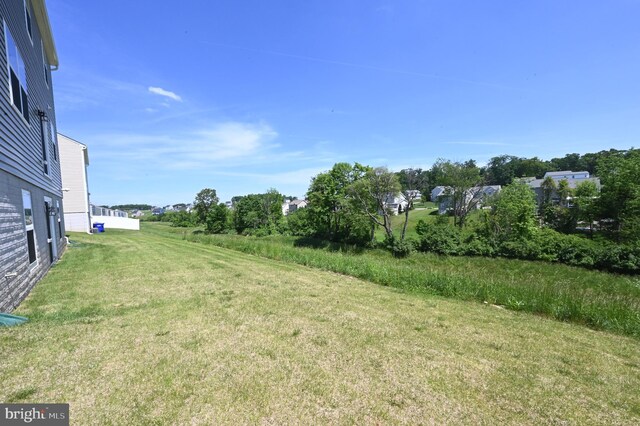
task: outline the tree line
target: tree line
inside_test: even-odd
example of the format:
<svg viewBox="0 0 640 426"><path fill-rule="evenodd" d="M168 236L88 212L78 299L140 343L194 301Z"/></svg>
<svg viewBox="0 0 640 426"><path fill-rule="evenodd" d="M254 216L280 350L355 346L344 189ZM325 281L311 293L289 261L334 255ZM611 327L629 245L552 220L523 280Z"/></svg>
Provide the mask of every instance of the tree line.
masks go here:
<svg viewBox="0 0 640 426"><path fill-rule="evenodd" d="M597 154L571 155L546 161L508 156L493 157L485 167L479 167L473 159L464 162L439 159L429 170L409 169L393 172L383 167L371 167L356 163L337 163L331 169L312 178L306 196L309 206L285 217L282 211L284 196L273 188L265 193L234 197L232 210L219 201L215 189L205 188L195 197L193 214L176 211L169 218L177 226L203 225L207 233L233 232L245 235L261 235L283 234L367 246L383 245L398 256L405 256L416 250L451 254L517 257L527 259L561 261L566 263L624 271L640 266L640 150L603 150ZM407 239L406 232L410 212L419 190L426 197L435 186L445 186L450 215L439 217L430 223L423 221L417 225L418 239ZM527 176L541 178L547 171L560 170L585 171L601 178L602 191L589 181L570 189L566 181L545 180L542 185L543 201L537 204L533 191L519 178ZM405 207L399 229L392 228L389 201L397 195ZM485 185L503 185L502 191L488 200L472 193ZM376 228L384 231L384 241L379 243L374 239ZM486 209L476 209L479 199ZM618 258L602 260L613 253ZM552 198L551 194L558 194L560 202Z"/></svg>

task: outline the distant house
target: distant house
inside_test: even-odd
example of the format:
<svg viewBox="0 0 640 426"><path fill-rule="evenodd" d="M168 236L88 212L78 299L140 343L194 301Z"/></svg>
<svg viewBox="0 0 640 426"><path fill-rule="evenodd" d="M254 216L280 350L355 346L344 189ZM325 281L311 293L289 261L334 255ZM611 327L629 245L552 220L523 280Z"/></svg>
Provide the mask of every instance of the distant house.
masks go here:
<svg viewBox="0 0 640 426"><path fill-rule="evenodd" d="M151 212L153 216L154 215L160 215L164 213L164 209L160 207L154 207Z"/></svg>
<svg viewBox="0 0 640 426"><path fill-rule="evenodd" d="M305 200L300 200L296 199L291 201L288 206L288 214L290 214L298 210L299 209L306 208L308 204L309 203Z"/></svg>
<svg viewBox="0 0 640 426"><path fill-rule="evenodd" d="M447 187L443 186L436 186L431 192L430 200L433 202L438 202L438 197L443 196L447 189Z"/></svg>
<svg viewBox="0 0 640 426"><path fill-rule="evenodd" d="M134 218L141 218L139 217L143 216L143 212L140 210L133 210L135 211L131 212L130 216Z"/></svg>
<svg viewBox="0 0 640 426"><path fill-rule="evenodd" d="M555 181L557 185L561 180L566 180L570 189L574 189L582 183L590 181L594 183L598 191L602 188L599 177L591 177L588 171L583 171L576 172L568 171L559 171L557 172L547 172L542 179L534 179L527 182L529 186L535 193L538 206L542 205L544 198L544 191L542 185L545 179L549 177ZM560 198L556 191L552 191L551 198L552 202L556 204L560 204L568 200L560 200Z"/></svg>
<svg viewBox="0 0 640 426"><path fill-rule="evenodd" d="M282 212L282 213L284 216L288 215L289 211L289 205L291 201L292 200L286 199L285 198L281 206Z"/></svg>
<svg viewBox="0 0 640 426"><path fill-rule="evenodd" d="M67 231L90 233L92 228L87 169L89 165L89 159L87 146L80 142L59 133L58 134L61 173L63 193L64 217L65 227Z"/></svg>
<svg viewBox="0 0 640 426"><path fill-rule="evenodd" d="M58 68L58 59L44 0L4 1L0 2L0 93L0 214L0 312L10 312L18 305L58 259L66 246L62 199L62 188L56 130L56 114L51 71Z"/></svg>
<svg viewBox="0 0 640 426"><path fill-rule="evenodd" d="M465 191L464 198L464 204L469 205L476 209L479 209L485 206L488 200L501 191L501 185L487 185L485 186L475 186ZM441 195L437 198L439 203L438 212L440 214L444 214L453 207L451 196L448 194L449 188L443 187L445 189Z"/></svg>
<svg viewBox="0 0 640 426"><path fill-rule="evenodd" d="M306 208L309 202L305 200L294 199L292 200L288 199L284 199L282 206L282 212L284 216L291 214L299 209Z"/></svg>
<svg viewBox="0 0 640 426"><path fill-rule="evenodd" d="M396 194L388 194L385 200L384 204L386 209L392 213L392 214L397 215L405 211L408 207L408 203L405 197L400 193Z"/></svg>
<svg viewBox="0 0 640 426"><path fill-rule="evenodd" d="M412 199L415 200L421 200L422 196L421 192L418 190L407 190L403 193L405 193L407 197Z"/></svg>
<svg viewBox="0 0 640 426"><path fill-rule="evenodd" d="M581 171L577 172L569 171L558 171L554 172L546 172L542 179L549 177L557 181L565 179L587 179L590 177L588 171Z"/></svg>
<svg viewBox="0 0 640 426"><path fill-rule="evenodd" d="M172 206L173 210L176 211L187 211L188 205L184 203L178 203L173 205Z"/></svg>

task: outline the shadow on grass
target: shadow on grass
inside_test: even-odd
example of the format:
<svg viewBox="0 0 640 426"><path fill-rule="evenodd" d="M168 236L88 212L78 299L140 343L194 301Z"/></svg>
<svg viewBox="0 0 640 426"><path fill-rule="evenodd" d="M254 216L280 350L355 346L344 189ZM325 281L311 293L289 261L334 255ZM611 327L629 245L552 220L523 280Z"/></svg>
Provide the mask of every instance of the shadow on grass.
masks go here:
<svg viewBox="0 0 640 426"><path fill-rule="evenodd" d="M366 249L365 247L355 244L351 244L335 242L309 237L301 237L294 240L293 247L300 247L318 249L334 252L344 252L352 254L361 254L365 253Z"/></svg>

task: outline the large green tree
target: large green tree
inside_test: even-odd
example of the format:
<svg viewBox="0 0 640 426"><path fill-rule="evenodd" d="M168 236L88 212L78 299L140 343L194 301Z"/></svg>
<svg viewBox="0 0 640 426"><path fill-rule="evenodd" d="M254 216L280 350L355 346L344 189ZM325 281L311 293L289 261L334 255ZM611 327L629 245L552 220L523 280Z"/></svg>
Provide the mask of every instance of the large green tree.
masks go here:
<svg viewBox="0 0 640 426"><path fill-rule="evenodd" d="M578 220L587 222L589 225L589 234L591 238L593 234L593 223L596 219L598 215L598 189L596 185L593 181L586 181L577 185L574 194L573 202L575 214Z"/></svg>
<svg viewBox="0 0 640 426"><path fill-rule="evenodd" d="M193 206L194 211L197 218L198 223L204 224L206 221L210 211L215 208L219 201L217 194L215 189L205 188L200 191L196 196Z"/></svg>
<svg viewBox="0 0 640 426"><path fill-rule="evenodd" d="M535 195L526 183L516 180L503 188L496 200L491 215L491 222L495 235L502 240L521 240L531 237L537 228Z"/></svg>
<svg viewBox="0 0 640 426"><path fill-rule="evenodd" d="M462 228L468 215L477 205L481 200L481 191L485 181L473 159L463 163L461 162L453 162L448 160L440 159L433 165L432 169L436 175L440 176L438 184L447 188L444 195L454 215L454 224Z"/></svg>
<svg viewBox="0 0 640 426"><path fill-rule="evenodd" d="M353 166L347 163L336 163L331 170L319 174L312 179L306 198L309 202L307 218L306 222L311 229L309 234L321 238L337 241L365 241L370 234L368 220L362 212L354 206L353 199L349 197L348 188L356 181L362 178L370 168L356 163Z"/></svg>
<svg viewBox="0 0 640 426"><path fill-rule="evenodd" d="M283 217L282 208L284 197L274 189L272 189L262 194L251 194L236 199L233 214L233 225L238 233L253 233L257 231L266 234L271 234L277 232L277 226Z"/></svg>
<svg viewBox="0 0 640 426"><path fill-rule="evenodd" d="M349 191L350 196L354 199L357 205L371 221L375 225L383 226L387 238L392 240L394 237L391 225L390 212L387 206L387 202L390 197L394 197L400 193L401 187L397 176L384 167L379 167L367 171L363 178L356 181L350 186Z"/></svg>
<svg viewBox="0 0 640 426"><path fill-rule="evenodd" d="M600 198L600 209L603 217L611 220L614 225L614 231L618 239L626 241L640 241L640 150L632 149L626 152L621 152L609 155L600 159L597 170L603 186Z"/></svg>

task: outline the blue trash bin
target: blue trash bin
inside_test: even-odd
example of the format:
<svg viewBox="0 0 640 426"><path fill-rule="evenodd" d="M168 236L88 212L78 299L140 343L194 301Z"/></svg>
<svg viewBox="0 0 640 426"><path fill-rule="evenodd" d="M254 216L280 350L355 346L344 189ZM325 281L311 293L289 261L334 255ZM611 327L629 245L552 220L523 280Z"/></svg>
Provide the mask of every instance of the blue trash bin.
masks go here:
<svg viewBox="0 0 640 426"><path fill-rule="evenodd" d="M98 233L100 233L104 232L104 223L94 223L93 226L93 228L97 230Z"/></svg>

